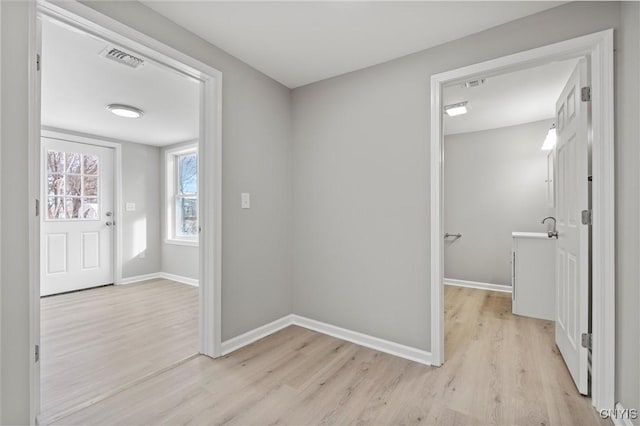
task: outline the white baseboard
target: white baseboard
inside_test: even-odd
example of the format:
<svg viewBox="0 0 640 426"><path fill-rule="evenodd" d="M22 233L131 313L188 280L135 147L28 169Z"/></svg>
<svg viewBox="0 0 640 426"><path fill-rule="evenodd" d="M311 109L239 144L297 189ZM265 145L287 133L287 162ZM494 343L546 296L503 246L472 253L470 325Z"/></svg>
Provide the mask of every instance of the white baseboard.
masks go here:
<svg viewBox="0 0 640 426"><path fill-rule="evenodd" d="M427 365L431 365L432 361L432 356L431 352L426 351L386 340L329 324L297 315L293 315L293 324L363 346L386 353Z"/></svg>
<svg viewBox="0 0 640 426"><path fill-rule="evenodd" d="M471 281L454 279L444 278L444 284L448 285L480 289L502 292L511 293L512 291L512 286L504 285Z"/></svg>
<svg viewBox="0 0 640 426"><path fill-rule="evenodd" d="M339 327L294 314L290 314L270 323L257 328L238 336L228 340L222 343L222 354L225 355L241 348L287 327L291 325L295 325L344 340L376 350L423 364L427 365L431 365L432 356L430 352L403 345L361 333Z"/></svg>
<svg viewBox="0 0 640 426"><path fill-rule="evenodd" d="M155 273L154 273L136 276L131 277L123 278L116 284L122 285L131 284L144 281L162 278L159 272Z"/></svg>
<svg viewBox="0 0 640 426"><path fill-rule="evenodd" d="M610 413L610 418L615 426L634 426L634 424L630 417L629 413L625 410L623 406L618 402L615 406L615 413Z"/></svg>
<svg viewBox="0 0 640 426"><path fill-rule="evenodd" d="M199 286L199 281L200 280L191 278L164 272L160 272L160 277L168 280L175 281L181 283L186 284L197 287Z"/></svg>
<svg viewBox="0 0 640 426"><path fill-rule="evenodd" d="M194 286L198 287L198 280L186 277L168 273L164 272L158 272L154 273L124 278L116 284L121 285L131 284L154 279L165 279L177 282Z"/></svg>
<svg viewBox="0 0 640 426"><path fill-rule="evenodd" d="M272 322L256 328L226 341L222 342L222 355L225 355L241 348L283 329L293 324L293 317L291 314L283 317Z"/></svg>

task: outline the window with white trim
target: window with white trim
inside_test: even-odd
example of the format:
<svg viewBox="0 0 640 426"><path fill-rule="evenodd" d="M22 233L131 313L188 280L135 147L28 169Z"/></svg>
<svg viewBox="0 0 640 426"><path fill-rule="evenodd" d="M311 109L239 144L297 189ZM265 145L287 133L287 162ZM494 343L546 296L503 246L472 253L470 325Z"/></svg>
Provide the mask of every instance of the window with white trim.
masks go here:
<svg viewBox="0 0 640 426"><path fill-rule="evenodd" d="M198 216L198 159L197 144L166 151L167 198L167 213L166 217L167 227L167 242L179 244L197 245L199 229Z"/></svg>

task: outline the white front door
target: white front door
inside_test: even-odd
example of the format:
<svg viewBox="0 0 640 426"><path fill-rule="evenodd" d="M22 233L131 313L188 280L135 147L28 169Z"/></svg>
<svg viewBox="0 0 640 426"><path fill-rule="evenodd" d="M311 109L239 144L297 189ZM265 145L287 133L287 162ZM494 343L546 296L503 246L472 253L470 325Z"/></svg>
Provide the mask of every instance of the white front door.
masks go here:
<svg viewBox="0 0 640 426"><path fill-rule="evenodd" d="M556 309L556 343L578 389L581 394L588 394L588 349L581 346L581 335L588 332L589 298L589 281L588 225L582 224L581 212L588 209L588 172L589 102L583 102L581 98L581 88L587 86L587 68L585 60L580 60L556 103L556 125L557 131L556 156L557 166L556 170L557 196L556 214L557 220L558 239L556 243L556 284L557 288Z"/></svg>
<svg viewBox="0 0 640 426"><path fill-rule="evenodd" d="M43 151L42 178L43 195L42 200L41 252L42 266L41 295L48 295L104 285L113 283L114 198L114 149L50 138L42 138Z"/></svg>

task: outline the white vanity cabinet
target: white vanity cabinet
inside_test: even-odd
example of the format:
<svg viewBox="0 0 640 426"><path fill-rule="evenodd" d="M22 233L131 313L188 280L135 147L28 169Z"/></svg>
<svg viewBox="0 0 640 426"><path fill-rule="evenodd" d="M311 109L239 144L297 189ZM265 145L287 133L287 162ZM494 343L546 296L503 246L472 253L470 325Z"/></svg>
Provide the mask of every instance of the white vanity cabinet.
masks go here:
<svg viewBox="0 0 640 426"><path fill-rule="evenodd" d="M556 297L555 274L555 238L549 238L546 233L522 232L512 232L512 313L519 315L549 320L555 320L555 301Z"/></svg>

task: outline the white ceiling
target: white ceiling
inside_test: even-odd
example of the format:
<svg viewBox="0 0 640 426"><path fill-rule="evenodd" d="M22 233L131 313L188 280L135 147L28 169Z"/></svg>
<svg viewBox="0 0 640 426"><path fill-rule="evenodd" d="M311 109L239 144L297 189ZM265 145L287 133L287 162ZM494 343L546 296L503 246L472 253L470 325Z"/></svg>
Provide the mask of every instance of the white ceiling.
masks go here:
<svg viewBox="0 0 640 426"><path fill-rule="evenodd" d="M178 73L148 62L138 69L133 69L100 56L107 43L45 19L43 23L42 72L42 125L123 140L159 146L196 139L198 135L199 118L199 84ZM118 117L107 111L106 106L113 103L126 104L142 109L145 113L141 119L131 119Z"/></svg>
<svg viewBox="0 0 640 426"><path fill-rule="evenodd" d="M444 124L444 134L463 133L504 127L552 118L555 116L555 104L578 60L573 60L558 62L501 75L487 78L485 84L477 87L467 89L460 84L445 88L443 95L444 106L468 100L469 111L467 114L451 117L445 115Z"/></svg>
<svg viewBox="0 0 640 426"><path fill-rule="evenodd" d="M297 87L390 60L472 34L565 3L540 1L495 2L475 1L468 2L446 1L195 1L188 0L173 1L141 0L147 6L290 88Z"/></svg>

